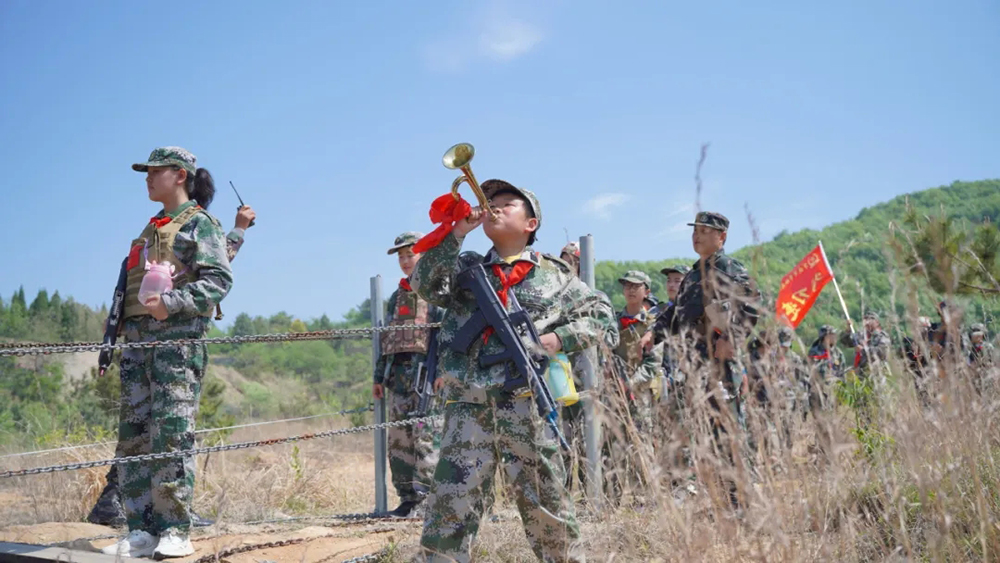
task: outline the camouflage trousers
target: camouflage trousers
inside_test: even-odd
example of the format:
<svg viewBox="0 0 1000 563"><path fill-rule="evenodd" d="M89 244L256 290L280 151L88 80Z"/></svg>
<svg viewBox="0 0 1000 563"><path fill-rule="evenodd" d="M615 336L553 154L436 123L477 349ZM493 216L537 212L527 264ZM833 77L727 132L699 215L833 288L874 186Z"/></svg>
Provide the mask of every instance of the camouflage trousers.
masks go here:
<svg viewBox="0 0 1000 563"><path fill-rule="evenodd" d="M438 450L442 423L440 419L427 423L389 428L388 433L388 453L393 485L401 501L411 501L418 502L424 499L431 487L434 470L438 462ZM390 421L406 420L418 408L419 396L413 391L406 393L389 392L389 415ZM431 399L426 415L431 416L438 414L436 397Z"/></svg>
<svg viewBox="0 0 1000 563"><path fill-rule="evenodd" d="M576 553L580 535L574 507L564 486L565 472L558 441L538 414L531 397L500 400L490 399L488 404L452 403L446 405L441 452L421 539L424 561L470 562L472 547L484 512L493 502L495 476L498 466L503 466L507 482L511 484L526 536L536 556L544 562L584 562L585 556Z"/></svg>
<svg viewBox="0 0 1000 563"><path fill-rule="evenodd" d="M198 410L202 380L207 362L207 351L204 345L195 345L124 350L121 359L121 400L117 457L190 449L194 447L195 418ZM195 477L194 458L188 457L136 463L126 463L119 466L119 486L129 530L142 530L156 536L172 528L187 533L191 524L191 506ZM122 334L128 342L198 338L205 334L207 322L203 318L157 321L150 316L126 320Z"/></svg>

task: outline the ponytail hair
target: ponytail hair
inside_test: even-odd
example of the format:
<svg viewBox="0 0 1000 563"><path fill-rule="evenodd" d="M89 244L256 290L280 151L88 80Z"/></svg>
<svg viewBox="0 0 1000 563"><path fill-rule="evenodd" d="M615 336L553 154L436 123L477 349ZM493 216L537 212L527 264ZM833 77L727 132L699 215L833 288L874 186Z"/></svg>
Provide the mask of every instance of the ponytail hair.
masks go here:
<svg viewBox="0 0 1000 563"><path fill-rule="evenodd" d="M195 174L188 174L186 182L186 190L189 197L197 202L200 207L207 210L214 198L215 192L214 180L208 170L202 168L198 168Z"/></svg>

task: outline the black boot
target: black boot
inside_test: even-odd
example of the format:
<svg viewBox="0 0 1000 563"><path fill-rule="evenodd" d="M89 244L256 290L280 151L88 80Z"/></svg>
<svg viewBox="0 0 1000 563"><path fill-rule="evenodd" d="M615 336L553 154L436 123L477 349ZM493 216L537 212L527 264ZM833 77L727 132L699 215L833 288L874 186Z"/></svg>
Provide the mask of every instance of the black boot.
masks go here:
<svg viewBox="0 0 1000 563"><path fill-rule="evenodd" d="M215 524L215 521L209 519L201 516L192 510L191 511L191 523L192 527L207 527Z"/></svg>
<svg viewBox="0 0 1000 563"><path fill-rule="evenodd" d="M123 527L127 524L124 510L119 498L117 486L118 484L116 466L113 465L107 476L107 483L98 500L87 517L87 521L95 524L113 527Z"/></svg>
<svg viewBox="0 0 1000 563"><path fill-rule="evenodd" d="M389 512L388 514L394 517L404 518L410 515L411 511L420 504L420 501L403 501L397 508Z"/></svg>

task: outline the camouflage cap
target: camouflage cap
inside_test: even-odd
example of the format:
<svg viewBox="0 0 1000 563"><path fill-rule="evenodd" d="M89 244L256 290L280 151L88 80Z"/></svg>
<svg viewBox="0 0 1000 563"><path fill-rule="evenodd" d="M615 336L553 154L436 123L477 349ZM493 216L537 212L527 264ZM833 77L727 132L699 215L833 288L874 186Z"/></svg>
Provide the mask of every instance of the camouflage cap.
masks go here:
<svg viewBox="0 0 1000 563"><path fill-rule="evenodd" d="M723 214L715 212L699 212L696 216L694 222L687 225L692 226L696 226L700 225L723 231L728 231L729 221Z"/></svg>
<svg viewBox="0 0 1000 563"><path fill-rule="evenodd" d="M683 265L675 265L673 266L669 266L661 269L661 273L666 276L669 276L670 273L678 273L682 275L686 275L691 269L689 266Z"/></svg>
<svg viewBox="0 0 1000 563"><path fill-rule="evenodd" d="M658 298L656 297L651 293L644 298L644 302L648 302L653 307L654 307L658 306L660 302Z"/></svg>
<svg viewBox="0 0 1000 563"><path fill-rule="evenodd" d="M982 323L976 323L971 325L969 330L969 334L986 334L987 331L985 325Z"/></svg>
<svg viewBox="0 0 1000 563"><path fill-rule="evenodd" d="M387 251L387 254L391 255L406 247L413 245L421 239L424 235L419 232L409 231L397 236L394 241L394 245Z"/></svg>
<svg viewBox="0 0 1000 563"><path fill-rule="evenodd" d="M877 321L881 320L879 314L873 311L868 311L870 312L865 313L863 317L864 320L873 320Z"/></svg>
<svg viewBox="0 0 1000 563"><path fill-rule="evenodd" d="M630 270L617 280L618 282L623 285L627 282L645 284L648 289L651 284L651 279L646 273L638 270Z"/></svg>
<svg viewBox="0 0 1000 563"><path fill-rule="evenodd" d="M147 172L150 166L175 166L185 169L191 175L195 175L197 167L195 155L183 148L174 146L155 148L150 154L147 162L133 164L132 169L136 171Z"/></svg>
<svg viewBox="0 0 1000 563"><path fill-rule="evenodd" d="M819 329L819 338L822 338L829 334L837 334L838 330L834 327L830 325L822 325Z"/></svg>
<svg viewBox="0 0 1000 563"><path fill-rule="evenodd" d="M580 248L578 242L569 242L562 248L560 252L560 256L563 254L569 254L578 258L580 257Z"/></svg>
<svg viewBox="0 0 1000 563"><path fill-rule="evenodd" d="M517 187L503 180L495 179L491 179L482 183L481 187L487 199L492 199L497 193L504 192L511 192L516 194L525 199L528 203L532 211L534 216L538 221L538 226L536 230L536 240L537 238L537 231L540 230L542 222L542 213L540 205L536 195L531 191Z"/></svg>

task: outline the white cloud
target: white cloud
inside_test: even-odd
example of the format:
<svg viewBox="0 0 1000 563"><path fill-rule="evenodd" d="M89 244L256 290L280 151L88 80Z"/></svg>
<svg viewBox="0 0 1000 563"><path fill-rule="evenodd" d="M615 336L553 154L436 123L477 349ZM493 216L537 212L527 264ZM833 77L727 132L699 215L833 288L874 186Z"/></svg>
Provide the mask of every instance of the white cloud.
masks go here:
<svg viewBox="0 0 1000 563"><path fill-rule="evenodd" d="M511 15L511 7L496 0L485 4L455 27L449 27L447 35L429 41L422 46L421 51L424 63L428 69L437 72L453 73L462 71L480 59L487 59L503 63L511 61L530 53L544 38L543 30L538 23ZM529 4L522 10L536 16L536 10Z"/></svg>
<svg viewBox="0 0 1000 563"><path fill-rule="evenodd" d="M583 211L602 220L606 220L610 219L610 213L611 209L622 205L630 199L630 195L619 193L606 193L599 194L584 202L583 207Z"/></svg>
<svg viewBox="0 0 1000 563"><path fill-rule="evenodd" d="M536 26L520 20L509 18L500 18L490 20L480 35L480 46L484 54L495 60L509 61L528 53L542 40L542 33Z"/></svg>

